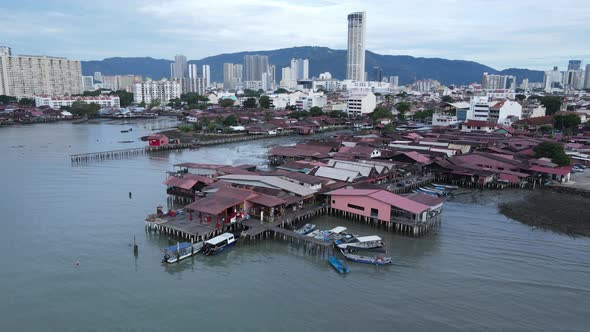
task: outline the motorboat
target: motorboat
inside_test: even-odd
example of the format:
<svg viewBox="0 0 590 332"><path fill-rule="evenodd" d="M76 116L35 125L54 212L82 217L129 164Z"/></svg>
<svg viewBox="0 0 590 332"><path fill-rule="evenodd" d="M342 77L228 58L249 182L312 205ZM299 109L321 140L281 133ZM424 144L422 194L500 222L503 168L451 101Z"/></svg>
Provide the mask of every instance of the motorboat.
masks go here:
<svg viewBox="0 0 590 332"><path fill-rule="evenodd" d="M164 249L164 253L162 261L164 263L175 263L179 261L194 255L201 251L204 245L204 241L201 241L196 243L182 242L177 243L177 245L171 246Z"/></svg>
<svg viewBox="0 0 590 332"><path fill-rule="evenodd" d="M234 234L230 233L225 233L206 241L205 242L202 250L204 254L208 256L211 255L216 255L225 250L235 246L237 240L235 238Z"/></svg>
<svg viewBox="0 0 590 332"><path fill-rule="evenodd" d="M334 256L329 256L328 260L332 267L338 272L342 274L342 273L346 273L350 272L350 270L348 266L343 263L343 262Z"/></svg>
<svg viewBox="0 0 590 332"><path fill-rule="evenodd" d="M392 260L391 257L385 256L383 252L373 256L367 256L363 254L357 250L349 248L344 249L340 249L343 256L348 260L355 262L380 266L385 265L392 264Z"/></svg>
<svg viewBox="0 0 590 332"><path fill-rule="evenodd" d="M296 230L295 229L295 233L302 234L300 235L305 235L313 231L316 227L316 225L307 223L309 224L306 224L302 227Z"/></svg>
<svg viewBox="0 0 590 332"><path fill-rule="evenodd" d="M383 247L383 241L379 236L373 235L371 236L355 237L349 241L343 243L337 244L337 247L341 249L350 248L355 248L368 249L379 248Z"/></svg>

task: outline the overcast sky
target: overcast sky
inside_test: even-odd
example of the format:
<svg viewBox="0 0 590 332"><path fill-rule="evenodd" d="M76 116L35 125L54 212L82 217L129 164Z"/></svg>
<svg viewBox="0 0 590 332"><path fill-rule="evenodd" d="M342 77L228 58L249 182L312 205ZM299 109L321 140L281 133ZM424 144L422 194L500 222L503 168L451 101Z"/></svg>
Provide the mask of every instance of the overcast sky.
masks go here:
<svg viewBox="0 0 590 332"><path fill-rule="evenodd" d="M367 49L382 54L472 60L500 69L515 67L546 70L555 65L565 68L568 59L580 59L590 63L590 0L510 0L439 0L435 1L413 0L294 0L290 1L236 0L134 0L60 1L0 0L0 45L11 46L15 54L45 54L83 60L101 59L116 56L147 56L172 59L175 54L184 54L190 59L198 59L212 55L242 51L268 50L296 46L323 46L339 49L346 49L347 26L346 17L349 12L367 11Z"/></svg>

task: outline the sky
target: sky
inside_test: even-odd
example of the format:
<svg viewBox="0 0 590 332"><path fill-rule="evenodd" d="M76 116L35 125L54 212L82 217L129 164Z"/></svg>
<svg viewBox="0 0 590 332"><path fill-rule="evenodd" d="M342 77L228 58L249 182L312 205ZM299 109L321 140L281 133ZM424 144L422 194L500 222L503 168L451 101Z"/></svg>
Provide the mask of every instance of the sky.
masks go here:
<svg viewBox="0 0 590 332"><path fill-rule="evenodd" d="M118 56L150 56L156 58L172 59L175 54L182 54L194 60L223 53L277 49L298 46L322 46L345 50L347 39L347 14L356 11L367 11L366 46L368 50L382 54L405 55L476 61L497 69L513 67L546 70L555 66L566 67L568 59L578 59L590 64L590 0L510 0L439 0L435 1L415 0L293 0L289 1L277 0L105 0L93 1L71 0L18 0L0 0L0 45L10 46L15 54L42 54L82 60L96 60Z"/></svg>

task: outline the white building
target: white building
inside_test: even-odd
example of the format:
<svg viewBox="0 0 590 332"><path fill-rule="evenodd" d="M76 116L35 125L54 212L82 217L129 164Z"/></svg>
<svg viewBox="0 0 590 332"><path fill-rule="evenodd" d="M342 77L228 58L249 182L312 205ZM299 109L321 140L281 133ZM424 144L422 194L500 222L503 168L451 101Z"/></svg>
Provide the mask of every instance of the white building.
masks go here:
<svg viewBox="0 0 590 332"><path fill-rule="evenodd" d="M203 79L198 77L197 66L196 64L189 64L188 67L188 72L187 91L197 93L203 95L205 90L204 87Z"/></svg>
<svg viewBox="0 0 590 332"><path fill-rule="evenodd" d="M558 67L554 67L552 71L546 71L544 77L544 81L543 83L545 92L550 92L557 91L562 89L563 74L558 69Z"/></svg>
<svg viewBox="0 0 590 332"><path fill-rule="evenodd" d="M0 46L0 56L10 56L12 55L11 48L7 46Z"/></svg>
<svg viewBox="0 0 590 332"><path fill-rule="evenodd" d="M393 89L390 83L386 82L368 81L352 81L348 80L343 82L342 86L348 91L369 91L375 93L387 94L393 92Z"/></svg>
<svg viewBox="0 0 590 332"><path fill-rule="evenodd" d="M426 79L422 80L418 80L413 83L411 87L414 91L423 92L428 92L433 90L437 88L441 85L437 80L429 79Z"/></svg>
<svg viewBox="0 0 590 332"><path fill-rule="evenodd" d="M85 91L93 91L93 89L94 81L93 76L82 76L82 90Z"/></svg>
<svg viewBox="0 0 590 332"><path fill-rule="evenodd" d="M57 57L20 55L16 56L8 55L0 55L0 95L4 95L13 96L18 98L29 97L36 95L55 95L78 94L82 93L82 82L81 78L82 74L80 61ZM9 54L6 50L1 54Z"/></svg>
<svg viewBox="0 0 590 332"><path fill-rule="evenodd" d="M507 99L505 99L498 101L493 101L487 97L472 97L470 101L470 107L467 113L467 120L473 120L490 122L500 124L504 124L508 118L513 118L522 119L522 106L518 102Z"/></svg>
<svg viewBox="0 0 590 332"><path fill-rule="evenodd" d="M139 103L144 102L145 104L149 104L157 100L162 104L166 104L172 99L179 98L182 92L180 81L171 81L163 79L159 81L150 80L140 83L136 83L134 86L134 102Z"/></svg>
<svg viewBox="0 0 590 332"><path fill-rule="evenodd" d="M389 81L389 82L392 87L392 88L397 89L399 86L399 76L390 76Z"/></svg>
<svg viewBox="0 0 590 332"><path fill-rule="evenodd" d="M296 74L293 71L291 67L283 67L281 71L281 76L280 87L288 89L292 89L296 88L297 84Z"/></svg>
<svg viewBox="0 0 590 332"><path fill-rule="evenodd" d="M347 65L347 79L357 81L365 81L365 49L366 23L366 12L356 12L348 15Z"/></svg>
<svg viewBox="0 0 590 332"><path fill-rule="evenodd" d="M243 66L240 64L224 63L224 69L223 73L224 83L224 88L228 90L231 89L236 89L242 83L243 75Z"/></svg>
<svg viewBox="0 0 590 332"><path fill-rule="evenodd" d="M119 75L109 76L103 75L102 80L103 86L107 87L113 90L124 90L128 92L132 92L134 84L142 81L142 77L137 75Z"/></svg>
<svg viewBox="0 0 590 332"><path fill-rule="evenodd" d="M482 81L482 88L485 90L490 90L507 89L514 90L516 87L516 77L509 75L502 75L490 74L484 71Z"/></svg>
<svg viewBox="0 0 590 332"><path fill-rule="evenodd" d="M210 66L208 65L203 65L202 68L202 75L204 87L206 89L210 87L211 87L211 79Z"/></svg>
<svg viewBox="0 0 590 332"><path fill-rule="evenodd" d="M103 77L101 72L94 72L93 75L95 81L101 82L103 81Z"/></svg>
<svg viewBox="0 0 590 332"><path fill-rule="evenodd" d="M94 103L99 105L103 108L108 107L120 108L120 98L115 95L101 95L99 96L78 97L62 96L35 96L35 103L36 107L44 106L48 106L53 109L59 109L63 106L71 107L74 102L79 101L83 101L88 104Z"/></svg>
<svg viewBox="0 0 590 332"><path fill-rule="evenodd" d="M346 110L349 116L354 117L366 114L373 112L376 106L376 96L371 92L367 92L360 91L356 92L352 92L348 98Z"/></svg>
<svg viewBox="0 0 590 332"><path fill-rule="evenodd" d="M318 107L323 108L327 103L327 98L323 92L309 92L304 94L300 94L300 96L295 102L297 109L300 110L309 111L313 107Z"/></svg>
<svg viewBox="0 0 590 332"><path fill-rule="evenodd" d="M292 79L297 80L308 80L309 78L309 61L308 59L304 59L298 58L300 59L291 59L291 67L290 65Z"/></svg>
<svg viewBox="0 0 590 332"><path fill-rule="evenodd" d="M432 115L432 126L443 126L441 127L453 126L457 125L459 122L457 118L457 115L452 115L440 112L437 112Z"/></svg>

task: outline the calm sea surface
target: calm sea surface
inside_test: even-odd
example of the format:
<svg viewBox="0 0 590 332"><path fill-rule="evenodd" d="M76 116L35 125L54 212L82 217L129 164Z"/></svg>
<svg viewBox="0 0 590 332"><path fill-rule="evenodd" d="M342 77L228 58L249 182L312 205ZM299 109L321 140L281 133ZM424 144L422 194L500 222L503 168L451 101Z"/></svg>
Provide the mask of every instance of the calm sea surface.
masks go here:
<svg viewBox="0 0 590 332"><path fill-rule="evenodd" d="M0 212L0 331L211 331L394 331L486 330L523 331L587 331L590 324L590 239L570 237L546 231L540 231L510 220L498 213L494 205L447 202L441 227L431 235L418 239L407 238L331 217L314 221L324 227L344 225L354 232L364 235L376 234L384 238L396 265L382 268L352 263L350 275L342 276L334 272L324 259L306 255L287 243L271 241L242 245L217 257L198 256L173 266L160 265L160 248L169 245L168 237L145 234L143 219L166 201L165 188L161 183L174 163L185 162L238 164L249 163L264 165L266 151L274 145L292 142L294 138L260 141L96 163L74 167L70 163L69 154L144 146L139 138L153 129L171 126L174 121L155 120L126 123L108 121L84 124L59 123L0 128ZM140 255L134 258L131 245L134 235L138 239ZM133 139L129 145L117 142ZM119 132L133 127L130 133Z"/></svg>

